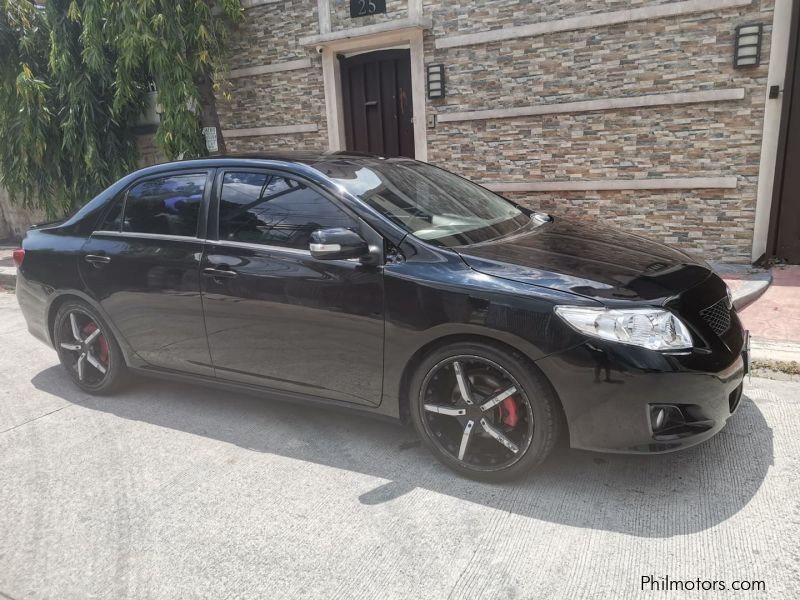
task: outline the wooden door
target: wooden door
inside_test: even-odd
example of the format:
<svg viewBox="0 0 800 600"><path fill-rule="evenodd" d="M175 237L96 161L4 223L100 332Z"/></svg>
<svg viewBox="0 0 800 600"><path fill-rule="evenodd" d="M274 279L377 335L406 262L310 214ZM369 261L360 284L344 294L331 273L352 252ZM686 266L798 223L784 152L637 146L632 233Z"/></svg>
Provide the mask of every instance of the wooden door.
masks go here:
<svg viewBox="0 0 800 600"><path fill-rule="evenodd" d="M414 158L414 143L410 59L410 50L377 51L340 59L346 142L348 150L367 152L385 156L403 156Z"/></svg>

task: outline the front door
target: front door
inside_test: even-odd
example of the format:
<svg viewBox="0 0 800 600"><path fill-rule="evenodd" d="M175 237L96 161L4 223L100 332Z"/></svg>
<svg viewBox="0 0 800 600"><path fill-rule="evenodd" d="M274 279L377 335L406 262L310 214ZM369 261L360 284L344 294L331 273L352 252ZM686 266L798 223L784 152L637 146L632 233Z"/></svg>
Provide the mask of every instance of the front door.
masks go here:
<svg viewBox="0 0 800 600"><path fill-rule="evenodd" d="M383 269L348 260L323 261L312 258L308 249L310 233L319 228L344 227L359 230L364 224L306 182L279 172L243 169L219 173L216 189L221 187L217 227L212 228L203 261L203 301L209 345L217 378L313 396L362 404L379 404L381 396L383 371Z"/></svg>
<svg viewBox="0 0 800 600"><path fill-rule="evenodd" d="M119 334L144 361L156 367L213 376L206 338L200 292L200 263L204 244L198 234L204 222L204 196L210 196L210 171L201 170L180 172L148 177L137 182L113 203L103 222L84 245L80 262L81 275L89 292L110 317Z"/></svg>
<svg viewBox="0 0 800 600"><path fill-rule="evenodd" d="M793 56L790 56L788 72L784 91L788 121L786 129L786 144L781 171L782 175L776 183L779 187L776 227L775 250L775 257L795 264L800 264L800 171L797 167L800 163L800 43L794 41ZM795 37L800 29L798 22L800 18L800 9L795 5L793 30Z"/></svg>
<svg viewBox="0 0 800 600"><path fill-rule="evenodd" d="M410 50L377 51L340 59L340 66L347 150L367 152L385 156L403 156L414 158L414 144L410 58Z"/></svg>

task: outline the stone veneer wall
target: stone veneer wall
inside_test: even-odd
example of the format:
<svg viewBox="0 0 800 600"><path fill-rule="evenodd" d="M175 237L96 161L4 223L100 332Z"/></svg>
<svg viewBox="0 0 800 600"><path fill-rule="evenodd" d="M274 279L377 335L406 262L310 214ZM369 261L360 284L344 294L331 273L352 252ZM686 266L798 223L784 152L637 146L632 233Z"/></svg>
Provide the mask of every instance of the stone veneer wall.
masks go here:
<svg viewBox="0 0 800 600"><path fill-rule="evenodd" d="M716 259L747 263L751 250L774 0L755 0L744 6L449 48L436 48L436 41L450 36L477 33L592 14L673 4L678 0L464 0L455 2L423 0L423 15L432 19L433 27L424 33L425 63L445 63L447 98L427 101L427 112L443 116L449 113L667 93L741 89L745 99L470 121L441 121L428 131L428 160L484 183L718 177L736 177L736 189L586 191L506 194L520 202L559 215L602 220ZM288 71L233 77L231 101L219 100L223 130L302 125L317 126L314 132L225 138L232 152L273 149L327 149L327 129L320 55L297 44L300 37L318 34L317 2L255 1L233 37L232 70L308 60L311 66ZM733 70L732 63L735 26L752 23L764 24L761 67ZM387 0L387 14L350 19L348 0L331 0L331 28L334 32L408 17L405 0Z"/></svg>
<svg viewBox="0 0 800 600"><path fill-rule="evenodd" d="M317 2L300 3L288 1L278 1L255 6L246 10L244 20L230 36L230 70L278 64L303 59L311 59L311 67L279 72L230 78L230 101L220 97L217 103L222 129L229 130L298 125L303 124L317 126L315 132L225 138L229 153L248 152L277 148L292 149L319 149L328 148L321 61L318 55L297 44L300 37L318 33Z"/></svg>
<svg viewBox="0 0 800 600"><path fill-rule="evenodd" d="M538 209L559 217L580 220L588 220L617 228L681 248L709 260L739 263L749 262L752 239L752 209L742 210L730 206L740 204L737 190L715 189L698 190L637 190L531 193L504 193L503 195L523 205Z"/></svg>
<svg viewBox="0 0 800 600"><path fill-rule="evenodd" d="M32 224L44 221L45 217L42 211L23 208L17 203L12 204L7 191L0 187L0 240L18 240L22 238L27 230Z"/></svg>
<svg viewBox="0 0 800 600"><path fill-rule="evenodd" d="M145 134L138 136L137 141L138 164L139 168L155 165L166 161L166 158L161 149L156 143L155 134Z"/></svg>
<svg viewBox="0 0 800 600"><path fill-rule="evenodd" d="M751 251L772 18L773 0L756 0L748 6L445 49L435 48L436 38L559 19L585 14L664 4L666 0L572 0L426 2L423 10L433 18L433 29L425 35L426 62L446 64L447 98L429 102L428 109L436 114L664 93L744 88L743 100L470 121L442 122L428 132L429 159L482 182L551 181L730 176L738 177L737 189L725 189L524 193L506 194L521 203L576 218L601 219L715 259L748 262ZM764 24L761 67L735 70L732 65L735 26L759 22Z"/></svg>

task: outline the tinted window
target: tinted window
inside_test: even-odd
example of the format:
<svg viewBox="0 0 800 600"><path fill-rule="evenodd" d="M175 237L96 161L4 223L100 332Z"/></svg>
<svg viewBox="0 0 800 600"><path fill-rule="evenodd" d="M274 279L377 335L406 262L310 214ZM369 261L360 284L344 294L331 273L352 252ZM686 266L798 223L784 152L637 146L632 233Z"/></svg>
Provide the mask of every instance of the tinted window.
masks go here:
<svg viewBox="0 0 800 600"><path fill-rule="evenodd" d="M122 231L131 232L185 236L196 236L200 209L206 178L206 174L192 174L190 175L178 175L149 180L136 185L129 191L125 205L125 212Z"/></svg>
<svg viewBox="0 0 800 600"><path fill-rule="evenodd" d="M312 189L293 179L275 174L241 173L226 173L224 177L220 204L219 239L254 243L300 249L308 249L310 235L315 229L339 227L352 228L356 225L353 220L330 201Z"/></svg>
<svg viewBox="0 0 800 600"><path fill-rule="evenodd" d="M124 198L115 198L113 203L101 226L97 229L105 231L114 231L119 232L121 227L122 208L124 203Z"/></svg>

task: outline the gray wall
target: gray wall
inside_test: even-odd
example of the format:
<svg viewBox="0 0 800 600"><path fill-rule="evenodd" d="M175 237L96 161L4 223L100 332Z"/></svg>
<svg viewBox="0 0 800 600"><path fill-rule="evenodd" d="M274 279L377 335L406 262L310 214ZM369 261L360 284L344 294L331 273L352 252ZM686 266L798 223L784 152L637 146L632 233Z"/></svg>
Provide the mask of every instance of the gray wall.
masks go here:
<svg viewBox="0 0 800 600"><path fill-rule="evenodd" d="M44 220L43 214L39 211L24 209L17 205L11 203L8 194L4 189L0 188L0 240L5 240L9 239L14 240L21 238L30 225Z"/></svg>

